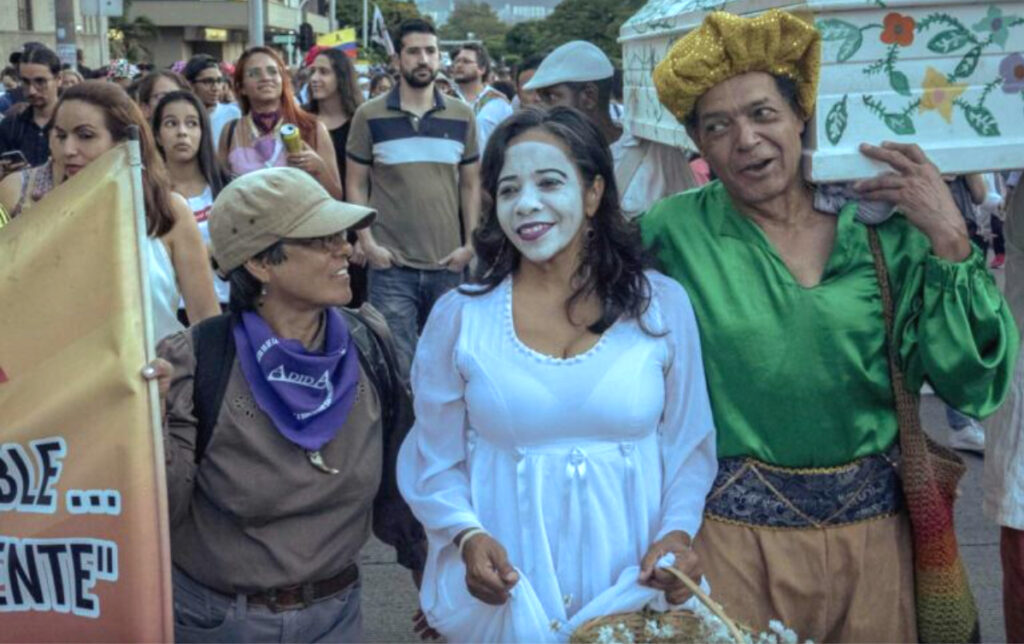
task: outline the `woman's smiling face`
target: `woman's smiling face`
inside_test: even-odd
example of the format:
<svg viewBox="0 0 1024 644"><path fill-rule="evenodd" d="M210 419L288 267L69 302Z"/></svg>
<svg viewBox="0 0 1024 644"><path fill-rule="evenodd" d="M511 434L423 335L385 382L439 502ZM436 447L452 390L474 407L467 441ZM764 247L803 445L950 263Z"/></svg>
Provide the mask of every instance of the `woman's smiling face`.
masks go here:
<svg viewBox="0 0 1024 644"><path fill-rule="evenodd" d="M535 263L546 263L565 252L579 252L582 242L584 220L588 215L586 207L591 200L578 170L560 139L544 130L535 127L510 141L497 185L496 212L499 223L504 233L526 260Z"/></svg>

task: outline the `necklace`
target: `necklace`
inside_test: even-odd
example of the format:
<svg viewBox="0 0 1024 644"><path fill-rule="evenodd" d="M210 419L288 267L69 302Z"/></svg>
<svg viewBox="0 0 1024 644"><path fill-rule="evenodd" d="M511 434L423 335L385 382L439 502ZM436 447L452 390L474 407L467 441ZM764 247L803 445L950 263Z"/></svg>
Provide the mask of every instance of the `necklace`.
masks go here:
<svg viewBox="0 0 1024 644"><path fill-rule="evenodd" d="M333 475L337 475L341 472L338 469L328 466L324 461L320 450L306 450L305 452L308 460L314 467L322 472Z"/></svg>

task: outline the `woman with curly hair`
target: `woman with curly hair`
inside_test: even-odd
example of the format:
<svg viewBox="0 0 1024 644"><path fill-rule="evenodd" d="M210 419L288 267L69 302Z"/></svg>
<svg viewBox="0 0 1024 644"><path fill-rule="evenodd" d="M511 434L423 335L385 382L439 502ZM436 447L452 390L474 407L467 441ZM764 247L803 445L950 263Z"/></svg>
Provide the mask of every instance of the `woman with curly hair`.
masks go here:
<svg viewBox="0 0 1024 644"><path fill-rule="evenodd" d="M715 475L714 431L704 381L696 323L686 292L669 278L643 268L639 229L621 215L610 154L597 128L580 112L564 107L545 112L531 107L508 118L491 136L482 165L483 186L493 198L473 239L479 262L473 284L444 295L434 307L420 340L412 372L417 421L401 450L398 471L400 489L428 533L429 551L421 591L421 606L430 624L451 641L548 641L599 615L685 602L689 591L660 566L670 563L696 579L701 568L689 546L700 525L704 499Z"/></svg>

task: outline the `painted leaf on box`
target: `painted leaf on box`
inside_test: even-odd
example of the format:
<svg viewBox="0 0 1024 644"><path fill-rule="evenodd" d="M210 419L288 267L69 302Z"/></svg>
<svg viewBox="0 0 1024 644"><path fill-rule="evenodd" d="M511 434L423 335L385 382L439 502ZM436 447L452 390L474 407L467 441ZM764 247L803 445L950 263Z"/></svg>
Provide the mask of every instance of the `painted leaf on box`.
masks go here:
<svg viewBox="0 0 1024 644"><path fill-rule="evenodd" d="M973 74L978 65L982 49L981 44L970 49L960 61L953 73L958 78L966 78Z"/></svg>
<svg viewBox="0 0 1024 644"><path fill-rule="evenodd" d="M941 54L946 54L954 52L962 48L970 42L972 37L970 33L966 30L957 28L941 32L928 41L927 47L930 51Z"/></svg>
<svg viewBox="0 0 1024 644"><path fill-rule="evenodd" d="M898 93L905 96L911 96L909 78L903 73L895 70L890 73L889 78L891 87Z"/></svg>
<svg viewBox="0 0 1024 644"><path fill-rule="evenodd" d="M825 125L826 135L832 145L837 145L844 135L848 122L847 102L848 98L845 94L842 100L834 105L830 110L827 116Z"/></svg>
<svg viewBox="0 0 1024 644"><path fill-rule="evenodd" d="M978 135L987 137L1000 135L998 124L991 111L983 106L965 104L961 106L968 122Z"/></svg>
<svg viewBox="0 0 1024 644"><path fill-rule="evenodd" d="M895 113L888 113L884 115L883 120L893 133L900 135L911 135L916 133L916 129L911 118L905 114Z"/></svg>

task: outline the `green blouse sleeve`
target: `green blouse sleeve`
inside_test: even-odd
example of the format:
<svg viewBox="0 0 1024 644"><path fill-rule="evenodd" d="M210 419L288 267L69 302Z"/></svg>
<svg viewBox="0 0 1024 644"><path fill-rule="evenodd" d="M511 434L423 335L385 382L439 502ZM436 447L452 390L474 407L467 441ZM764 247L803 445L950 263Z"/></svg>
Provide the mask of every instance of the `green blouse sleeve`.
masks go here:
<svg viewBox="0 0 1024 644"><path fill-rule="evenodd" d="M908 384L912 391L918 391L927 379L941 398L960 411L974 417L983 418L993 413L1003 401L1011 384L1019 343L1019 335L1010 310L986 266L982 254L974 246L968 258L960 262L947 261L932 254L928 240L904 221L897 224L904 232L891 241L892 252L887 252L891 278L899 290L896 314L896 336L899 340L900 353Z"/></svg>

